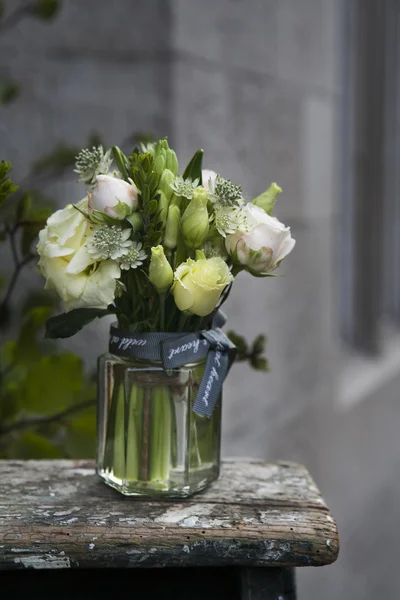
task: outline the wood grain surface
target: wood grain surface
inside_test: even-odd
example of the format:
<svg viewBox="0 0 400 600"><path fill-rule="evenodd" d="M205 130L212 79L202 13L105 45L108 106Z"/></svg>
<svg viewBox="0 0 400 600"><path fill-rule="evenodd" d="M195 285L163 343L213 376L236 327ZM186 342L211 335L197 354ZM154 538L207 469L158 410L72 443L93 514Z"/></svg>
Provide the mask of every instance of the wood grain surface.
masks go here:
<svg viewBox="0 0 400 600"><path fill-rule="evenodd" d="M95 475L93 462L64 460L48 461L0 461L0 569L48 568L206 566L240 565L245 566L318 566L334 562L338 554L338 534L336 525L315 484L304 467L291 463L270 464L255 460L231 460L223 462L221 477L211 487L189 499L176 501L159 501L128 498L109 488Z"/></svg>

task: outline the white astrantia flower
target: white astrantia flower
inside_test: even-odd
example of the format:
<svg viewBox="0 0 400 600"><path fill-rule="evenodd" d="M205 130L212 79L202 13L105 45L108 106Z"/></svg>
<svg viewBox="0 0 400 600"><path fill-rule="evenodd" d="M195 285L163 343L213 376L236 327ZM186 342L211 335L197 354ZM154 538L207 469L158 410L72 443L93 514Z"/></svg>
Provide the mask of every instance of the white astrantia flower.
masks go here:
<svg viewBox="0 0 400 600"><path fill-rule="evenodd" d="M215 227L222 236L225 237L230 234L234 233L238 230L246 231L247 225L246 214L242 208L216 207L213 218Z"/></svg>
<svg viewBox="0 0 400 600"><path fill-rule="evenodd" d="M119 260L119 265L122 270L134 269L143 264L143 262L147 257L146 253L142 247L142 243L138 242L133 242L127 253L122 256Z"/></svg>
<svg viewBox="0 0 400 600"><path fill-rule="evenodd" d="M199 185L199 179L195 179L193 182L191 178L184 179L180 176L176 176L174 181L170 185L170 186L177 196L182 196L190 200L192 199L194 191Z"/></svg>
<svg viewBox="0 0 400 600"><path fill-rule="evenodd" d="M105 154L102 146L101 145L97 147L94 146L90 149L82 149L76 157L75 172L81 175L79 181L88 184L94 184L96 180L97 175L109 173L108 172L113 160L111 157L111 150L108 150Z"/></svg>
<svg viewBox="0 0 400 600"><path fill-rule="evenodd" d="M237 208L243 206L246 202L242 195L242 190L241 186L234 184L229 179L227 180L218 175L217 175L214 181L211 197L216 207L221 208Z"/></svg>
<svg viewBox="0 0 400 600"><path fill-rule="evenodd" d="M122 229L115 225L110 226L106 225L94 228L92 236L88 239L87 246L87 250L90 256L96 260L106 260L110 259L115 260L128 253L133 244L132 240L128 240L131 234L131 228Z"/></svg>

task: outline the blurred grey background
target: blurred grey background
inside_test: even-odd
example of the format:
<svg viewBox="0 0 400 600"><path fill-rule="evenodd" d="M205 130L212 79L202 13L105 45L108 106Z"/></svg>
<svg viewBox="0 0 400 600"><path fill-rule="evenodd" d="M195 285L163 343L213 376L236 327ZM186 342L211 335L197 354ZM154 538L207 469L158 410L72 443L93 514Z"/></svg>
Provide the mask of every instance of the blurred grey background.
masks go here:
<svg viewBox="0 0 400 600"><path fill-rule="evenodd" d="M398 96L400 4L394 0L114 0L64 0L60 15L51 25L27 19L0 37L2 73L10 70L23 86L23 93L11 106L1 108L0 156L13 161L17 180L28 173L33 152L44 154L61 142L82 146L91 131L100 131L106 144L120 143L135 131L168 136L183 164L199 146L205 149L205 165L242 184L247 197L252 198L276 180L283 188L275 214L291 228L298 245L281 269L286 277L262 281L241 275L226 306L230 327L251 338L260 332L267 333L271 374L257 374L238 364L224 387L224 454L293 460L307 465L321 489L339 525L342 549L337 564L322 569L306 569L298 574L300 600L365 600L400 597L400 571L397 566L400 507L400 293L400 214L398 198L399 119ZM107 323L90 328L66 344L84 356L89 369L100 348L106 348ZM45 188L61 205L80 199L73 174Z"/></svg>

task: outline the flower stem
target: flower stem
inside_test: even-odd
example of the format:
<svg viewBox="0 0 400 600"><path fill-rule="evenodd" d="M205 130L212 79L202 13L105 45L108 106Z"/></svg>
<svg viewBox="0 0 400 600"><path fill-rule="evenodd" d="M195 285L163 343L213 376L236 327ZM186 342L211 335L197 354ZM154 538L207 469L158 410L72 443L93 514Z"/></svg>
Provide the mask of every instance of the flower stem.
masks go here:
<svg viewBox="0 0 400 600"><path fill-rule="evenodd" d="M125 425L124 388L124 383L120 382L118 386L118 391L115 399L116 403L115 412L114 439L113 473L116 478L123 479L125 478L125 437L124 433Z"/></svg>
<svg viewBox="0 0 400 600"><path fill-rule="evenodd" d="M180 316L178 327L178 331L182 333L185 329L186 323L189 317L189 315L188 315L183 312L182 312Z"/></svg>
<svg viewBox="0 0 400 600"><path fill-rule="evenodd" d="M150 457L149 480L154 481L166 482L169 478L169 472L171 456L171 420L172 416L171 411L169 392L168 388L162 387L157 387L152 390L151 430L150 435Z"/></svg>
<svg viewBox="0 0 400 600"><path fill-rule="evenodd" d="M164 293L159 295L160 307L160 330L161 332L165 331L165 306L166 294Z"/></svg>
<svg viewBox="0 0 400 600"><path fill-rule="evenodd" d="M140 455L142 439L142 402L143 390L133 383L129 396L129 402L126 408L126 414L128 421L126 445L126 480L136 481L139 479L140 459Z"/></svg>

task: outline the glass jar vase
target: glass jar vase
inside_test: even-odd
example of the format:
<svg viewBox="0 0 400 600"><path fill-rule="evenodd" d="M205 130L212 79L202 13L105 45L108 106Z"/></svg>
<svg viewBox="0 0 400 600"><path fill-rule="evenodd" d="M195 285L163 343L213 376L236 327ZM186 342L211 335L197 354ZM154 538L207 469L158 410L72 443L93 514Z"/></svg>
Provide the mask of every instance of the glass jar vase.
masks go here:
<svg viewBox="0 0 400 600"><path fill-rule="evenodd" d="M204 359L175 369L165 370L160 362L150 362L117 356L109 353L100 357L98 363L97 474L109 485L127 496L152 496L185 497L203 489L218 477L220 464L221 414L221 395L210 417L198 415L192 410L199 384L203 375L205 364Z"/></svg>

